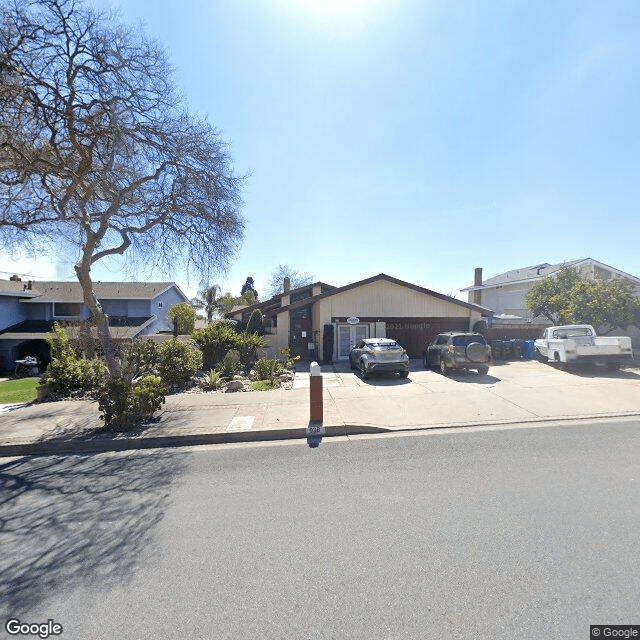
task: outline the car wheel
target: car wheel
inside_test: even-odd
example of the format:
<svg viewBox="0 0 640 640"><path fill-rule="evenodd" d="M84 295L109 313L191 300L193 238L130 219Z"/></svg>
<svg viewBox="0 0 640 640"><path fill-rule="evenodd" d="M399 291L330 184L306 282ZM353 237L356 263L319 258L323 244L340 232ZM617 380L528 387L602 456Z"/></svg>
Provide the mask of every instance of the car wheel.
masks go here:
<svg viewBox="0 0 640 640"><path fill-rule="evenodd" d="M360 368L361 376L363 380L367 379L369 376L368 372L366 370L365 366L364 361L361 361L360 364Z"/></svg>
<svg viewBox="0 0 640 640"><path fill-rule="evenodd" d="M400 371L399 374L400 377L403 378L407 378L409 373L408 371Z"/></svg>
<svg viewBox="0 0 640 640"><path fill-rule="evenodd" d="M488 366L481 366L477 368L477 371L479 375L487 375L489 368Z"/></svg>
<svg viewBox="0 0 640 640"><path fill-rule="evenodd" d="M447 375L448 373L448 369L444 360L445 359L440 359L439 369L441 374L443 375Z"/></svg>
<svg viewBox="0 0 640 640"><path fill-rule="evenodd" d="M351 358L352 357L349 357L349 361L350 369L353 370L355 369L355 367Z"/></svg>
<svg viewBox="0 0 640 640"><path fill-rule="evenodd" d="M427 369L430 367L429 357L428 352L425 352L424 359L424 368Z"/></svg>

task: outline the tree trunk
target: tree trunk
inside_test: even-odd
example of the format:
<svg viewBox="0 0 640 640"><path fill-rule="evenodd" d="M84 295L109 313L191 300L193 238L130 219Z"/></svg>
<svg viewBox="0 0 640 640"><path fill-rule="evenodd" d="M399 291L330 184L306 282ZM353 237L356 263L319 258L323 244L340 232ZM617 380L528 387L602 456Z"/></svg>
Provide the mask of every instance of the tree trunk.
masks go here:
<svg viewBox="0 0 640 640"><path fill-rule="evenodd" d="M93 290L93 283L90 274L90 265L84 260L74 266L77 276L82 288L84 302L91 312L96 323L98 335L108 370L112 378L120 378L122 375L122 367L116 353L116 345L110 333L108 322L108 317L104 312Z"/></svg>

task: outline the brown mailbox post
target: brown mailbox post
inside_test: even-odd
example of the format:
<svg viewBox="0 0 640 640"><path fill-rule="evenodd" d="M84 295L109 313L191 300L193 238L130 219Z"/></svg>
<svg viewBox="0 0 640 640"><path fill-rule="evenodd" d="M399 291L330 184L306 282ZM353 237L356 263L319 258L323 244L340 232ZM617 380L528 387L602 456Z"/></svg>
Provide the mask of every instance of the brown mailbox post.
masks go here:
<svg viewBox="0 0 640 640"><path fill-rule="evenodd" d="M323 422L323 394L322 377L319 364L316 362L312 362L310 366L310 421L315 422Z"/></svg>

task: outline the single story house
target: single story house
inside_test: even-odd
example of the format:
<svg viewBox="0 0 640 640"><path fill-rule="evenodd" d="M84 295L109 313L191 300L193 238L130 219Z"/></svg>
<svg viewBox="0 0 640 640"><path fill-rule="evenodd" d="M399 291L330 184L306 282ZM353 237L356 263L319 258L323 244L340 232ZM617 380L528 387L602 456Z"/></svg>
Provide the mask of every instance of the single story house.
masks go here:
<svg viewBox="0 0 640 640"><path fill-rule="evenodd" d="M421 357L427 343L440 332L454 330L469 331L484 316L492 316L492 311L478 305L461 301L414 284L403 281L385 274L380 274L339 288L320 281L291 290L285 277L283 292L269 300L231 311L227 316L246 323L255 309L259 310L264 314L269 343L268 356L275 357L282 348L288 347L296 354L307 360L336 361L347 359L351 347L357 340L368 337L386 337L395 339L405 348L411 357Z"/></svg>
<svg viewBox="0 0 640 640"><path fill-rule="evenodd" d="M55 281L23 281L14 275L10 280L0 280L0 368L6 371L12 371L15 360L31 354L46 364L50 358L50 352L46 337L55 321L74 325L90 319L91 313L84 303L81 287L78 282ZM173 329L167 318L167 311L172 304L190 301L174 282L94 282L94 290L99 301L108 316L112 334L117 340L127 340Z"/></svg>

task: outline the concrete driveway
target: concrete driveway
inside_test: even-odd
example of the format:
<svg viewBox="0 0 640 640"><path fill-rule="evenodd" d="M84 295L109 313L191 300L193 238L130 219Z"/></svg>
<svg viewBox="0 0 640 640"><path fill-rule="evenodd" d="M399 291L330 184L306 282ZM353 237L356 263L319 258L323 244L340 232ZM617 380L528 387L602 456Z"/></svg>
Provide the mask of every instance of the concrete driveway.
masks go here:
<svg viewBox="0 0 640 640"><path fill-rule="evenodd" d="M456 425L619 415L640 413L640 370L626 369L612 372L600 367L584 367L562 370L550 365L528 360L505 362L492 366L487 375L462 371L446 376L431 369L425 370L420 360L412 360L409 377L405 380L395 376L374 376L364 380L345 363L336 366L335 383L326 391L336 404L345 423L356 421L360 423L379 424L382 415L387 426L395 428L422 426Z"/></svg>

